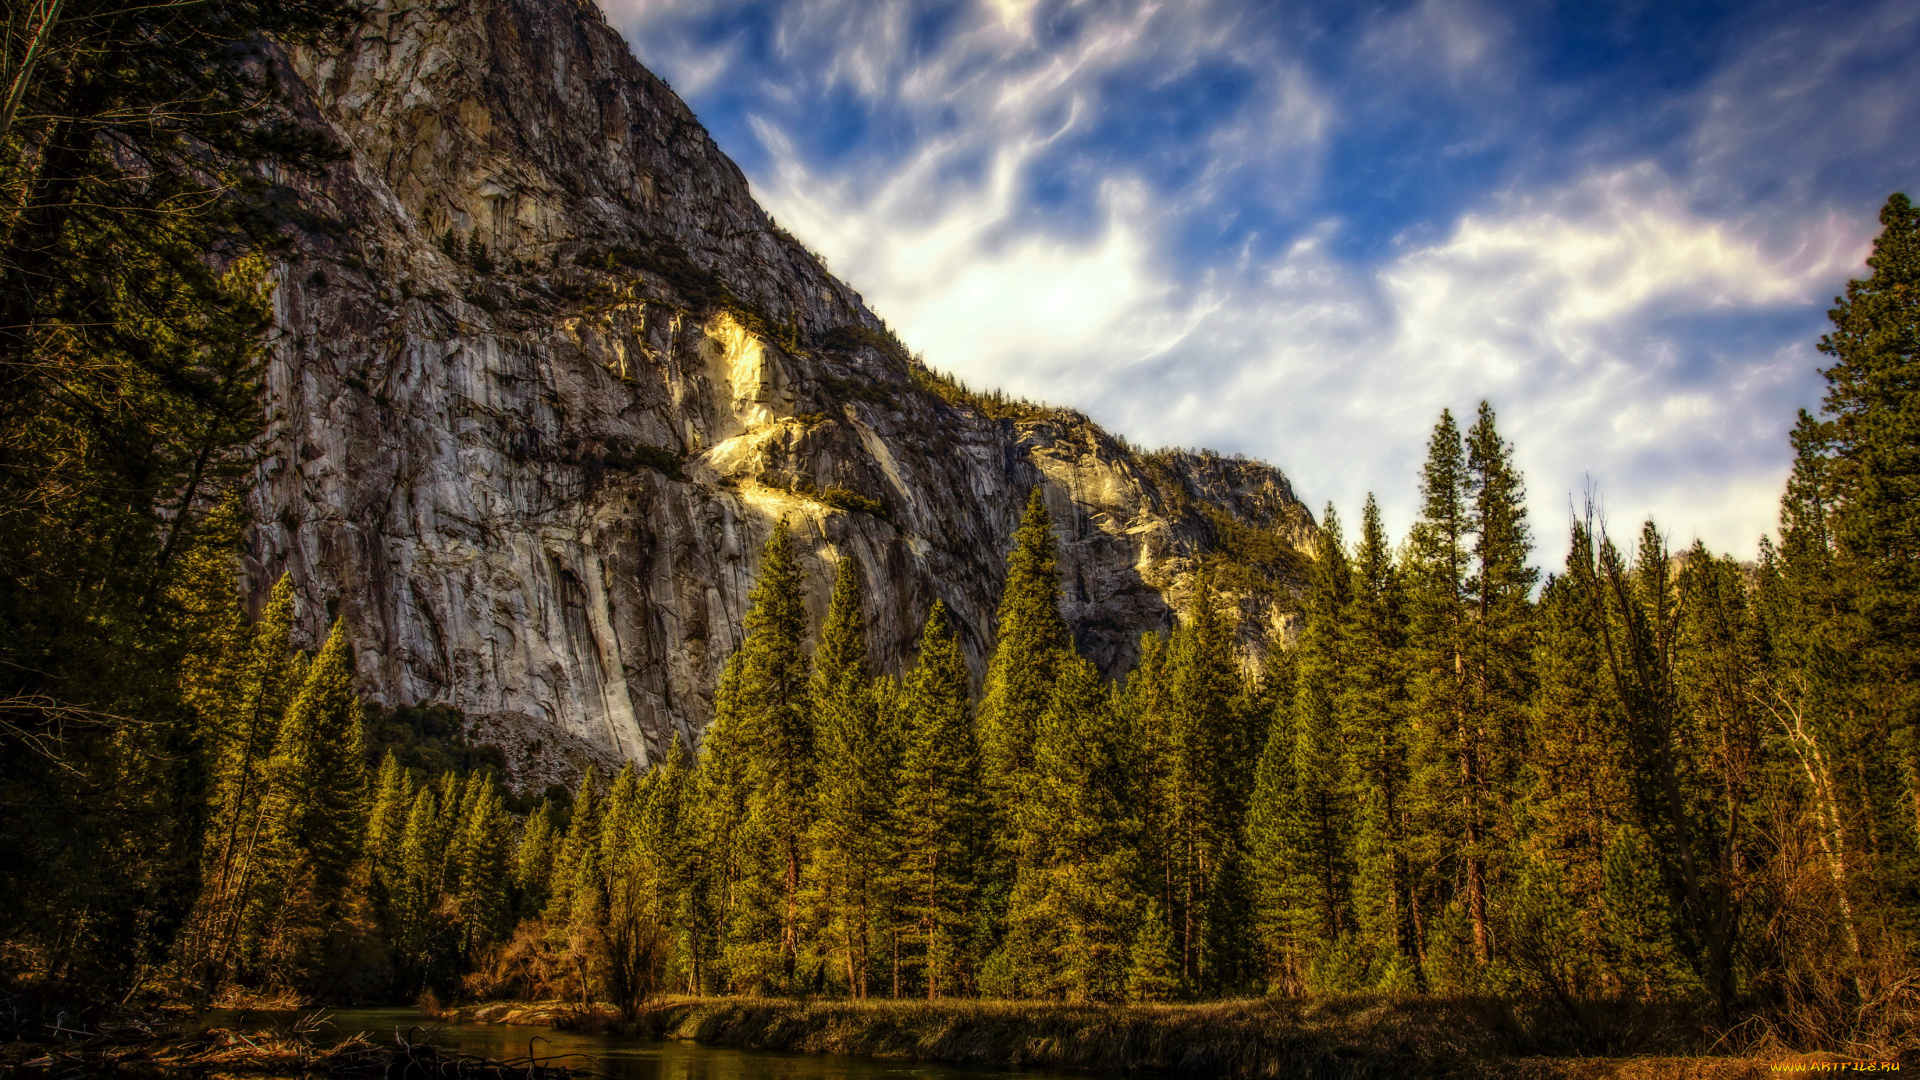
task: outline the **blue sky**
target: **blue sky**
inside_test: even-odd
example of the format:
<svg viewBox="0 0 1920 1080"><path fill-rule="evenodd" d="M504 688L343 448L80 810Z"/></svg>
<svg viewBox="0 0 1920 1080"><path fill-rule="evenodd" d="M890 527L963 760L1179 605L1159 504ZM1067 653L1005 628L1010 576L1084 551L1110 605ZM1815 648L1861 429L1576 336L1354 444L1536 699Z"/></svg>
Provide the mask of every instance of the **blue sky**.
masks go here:
<svg viewBox="0 0 1920 1080"><path fill-rule="evenodd" d="M1282 466L1315 510L1331 499L1350 523L1372 490L1398 534L1412 521L1424 443L1442 407L1466 414L1490 399L1526 473L1542 562L1559 563L1569 507L1595 492L1616 532L1652 513L1680 545L1698 538L1746 558L1774 524L1794 409L1819 403L1817 342L1831 297L1859 272L1888 192L1920 193L1920 11L1915 3L1264 3L603 0L638 56L686 99L779 221L826 258L929 363L977 384L1079 408L1134 442L1246 452Z"/></svg>

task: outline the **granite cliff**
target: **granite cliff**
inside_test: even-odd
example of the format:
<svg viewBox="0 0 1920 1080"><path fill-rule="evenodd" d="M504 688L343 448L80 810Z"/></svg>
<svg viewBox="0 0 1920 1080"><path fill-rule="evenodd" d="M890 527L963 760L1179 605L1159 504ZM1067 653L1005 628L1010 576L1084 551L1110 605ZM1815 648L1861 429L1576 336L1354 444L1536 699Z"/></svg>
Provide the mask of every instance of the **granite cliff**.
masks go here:
<svg viewBox="0 0 1920 1080"><path fill-rule="evenodd" d="M975 672L984 667L1007 547L1029 489L1042 484L1057 524L1067 611L1082 650L1115 675L1132 662L1140 633L1170 627L1200 563L1210 561L1243 610L1242 643L1251 661L1288 609L1313 521L1278 470L1256 462L1183 452L1140 453L1076 413L976 396L920 366L859 297L754 204L744 178L667 86L640 66L591 5L574 0L382 0L355 39L286 56L301 110L349 151L327 176L294 182L315 217L279 270L279 335L267 387L275 426L259 474L246 574L256 599L284 571L294 575L309 635L335 615L349 619L368 696L393 704L433 701L456 705L505 750L522 784L564 778L586 761L657 757L675 734L697 741L721 665L737 644L760 545L784 515L806 553L813 606L823 615L835 561L854 558L864 574L874 651L884 668L898 671L934 598L951 607Z"/></svg>

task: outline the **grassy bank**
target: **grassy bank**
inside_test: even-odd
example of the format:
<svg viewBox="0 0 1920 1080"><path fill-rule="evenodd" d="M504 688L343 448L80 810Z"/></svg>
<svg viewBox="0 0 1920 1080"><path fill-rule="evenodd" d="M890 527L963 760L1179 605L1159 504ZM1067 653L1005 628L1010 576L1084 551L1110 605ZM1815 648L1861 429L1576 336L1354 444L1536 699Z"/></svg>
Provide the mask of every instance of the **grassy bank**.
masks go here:
<svg viewBox="0 0 1920 1080"><path fill-rule="evenodd" d="M1310 1080L1384 1077L1689 1078L1708 1080L1791 1075L1780 1065L1818 1066L1847 1059L1744 1044L1745 1056L1730 1056L1728 1042L1712 1038L1701 1017L1681 1008L1595 1004L1577 1021L1559 1009L1500 1000L1356 996L1308 1000L1256 999L1187 1006L1078 1006L1046 1003L949 1000L941 1002L683 998L660 999L632 1021L578 1006L499 1003L447 1012L460 1018L680 1039L750 1048L1013 1067L1081 1068L1109 1073L1140 1071L1189 1076ZM1920 1068L1920 1058L1908 1057L1907 1069Z"/></svg>

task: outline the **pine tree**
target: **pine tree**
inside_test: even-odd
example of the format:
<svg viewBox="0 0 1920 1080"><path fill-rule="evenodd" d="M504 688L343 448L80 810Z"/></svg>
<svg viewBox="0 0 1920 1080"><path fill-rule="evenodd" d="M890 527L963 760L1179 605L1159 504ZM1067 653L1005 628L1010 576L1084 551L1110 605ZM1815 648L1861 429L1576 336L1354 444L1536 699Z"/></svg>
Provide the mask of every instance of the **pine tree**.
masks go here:
<svg viewBox="0 0 1920 1080"><path fill-rule="evenodd" d="M1296 913L1291 811L1295 786L1292 693L1276 696L1267 740L1258 759L1245 827L1249 865L1254 891L1254 918L1252 928L1262 953L1262 973L1271 992L1299 989L1303 975ZM1293 685L1291 651L1269 659L1269 672L1285 672L1287 686Z"/></svg>
<svg viewBox="0 0 1920 1080"><path fill-rule="evenodd" d="M1075 1001L1114 1001L1125 995L1125 953L1136 907L1137 825L1131 806L1126 732L1109 690L1091 664L1074 656L1063 665L1049 707L1041 716L1033 752L1032 790L1016 822L1023 859L1010 897L1008 954L1023 969L1016 979L1031 994Z"/></svg>
<svg viewBox="0 0 1920 1080"><path fill-rule="evenodd" d="M661 943L664 950L662 983L685 986L689 992L700 992L695 974L697 951L702 940L698 923L700 911L694 887L696 877L693 862L693 780L690 757L684 744L676 736L656 771L635 842L651 865L659 919L666 925L668 941Z"/></svg>
<svg viewBox="0 0 1920 1080"><path fill-rule="evenodd" d="M1717 792L1703 766L1698 720L1683 699L1679 683L1682 641L1679 632L1689 600L1677 587L1672 559L1654 522L1645 523L1637 555L1631 565L1607 537L1600 537L1596 558L1596 603L1605 609L1607 669L1621 713L1626 767L1636 826L1646 834L1661 857L1664 880L1689 932L1689 945L1705 985L1725 1005L1735 996L1739 914L1738 889L1727 869L1737 850L1726 841L1744 822L1722 814L1714 804L1726 797L1739 798L1737 791Z"/></svg>
<svg viewBox="0 0 1920 1080"><path fill-rule="evenodd" d="M546 907L550 898L555 862L565 829L559 821L559 808L553 800L543 800L529 813L514 859L515 914L522 917L540 912Z"/></svg>
<svg viewBox="0 0 1920 1080"><path fill-rule="evenodd" d="M1832 418L1826 434L1832 475L1831 514L1833 537L1857 578L1859 613L1875 679L1893 693L1894 732L1902 741L1910 770L1915 766L1916 680L1920 675L1920 517L1912 509L1920 500L1920 390L1914 376L1920 350L1920 213L1904 193L1890 196L1880 215L1883 228L1867 261L1872 275L1852 281L1829 315L1835 330L1821 339L1820 350L1836 360L1823 374L1829 387L1822 411ZM1920 773L1909 772L1909 786L1920 787Z"/></svg>
<svg viewBox="0 0 1920 1080"><path fill-rule="evenodd" d="M1406 680L1407 613L1404 584L1373 497L1369 494L1363 514L1362 535L1352 564L1353 584L1346 643L1348 669L1338 706L1355 814L1353 849L1355 919L1366 951L1382 960L1377 978L1396 989L1417 980L1419 914L1409 847L1410 756Z"/></svg>
<svg viewBox="0 0 1920 1080"><path fill-rule="evenodd" d="M1524 514L1524 492L1507 443L1498 435L1492 410L1485 402L1464 443L1450 413L1444 411L1431 439L1422 483L1422 512L1408 544L1413 708L1420 737L1415 747L1415 801L1420 821L1416 860L1441 871L1427 882L1435 909L1456 897L1471 929L1473 955L1480 966L1491 961L1495 944L1489 890L1511 838L1499 834L1506 821L1526 703L1531 690L1531 591L1536 572L1526 565L1530 541Z"/></svg>
<svg viewBox="0 0 1920 1080"><path fill-rule="evenodd" d="M1168 642L1165 675L1167 693L1162 807L1173 922L1183 978L1191 991L1207 986L1206 953L1212 935L1230 930L1209 917L1224 864L1238 857L1237 834L1242 817L1241 794L1231 790L1229 756L1242 722L1237 713L1244 705L1239 672L1231 651L1232 629L1220 611L1209 572L1203 569L1197 580L1189 623L1178 629Z"/></svg>
<svg viewBox="0 0 1920 1080"><path fill-rule="evenodd" d="M202 990L210 992L231 976L234 957L248 933L244 925L251 895L260 876L261 844L272 837L268 815L269 762L285 712L305 676L305 660L291 645L294 596L290 577L284 576L275 584L259 623L248 633L235 628L220 655L186 671L185 699L201 716L211 744L213 784L203 867L203 887L182 951L199 970Z"/></svg>
<svg viewBox="0 0 1920 1080"><path fill-rule="evenodd" d="M1524 991L1549 994L1578 1023L1585 1021L1579 1003L1591 980L1593 953L1581 939L1578 909L1563 884L1563 876L1557 864L1541 858L1524 856L1514 860L1514 880L1498 906L1502 916L1503 952L1517 973Z"/></svg>
<svg viewBox="0 0 1920 1080"><path fill-rule="evenodd" d="M267 768L265 859L252 899L272 935L260 944L283 970L307 970L323 960L321 940L339 924L346 910L347 887L362 847L366 808L366 782L362 714L353 683L351 646L342 623L336 622L282 721Z"/></svg>
<svg viewBox="0 0 1920 1080"><path fill-rule="evenodd" d="M1172 1001L1179 995L1181 984L1178 956L1175 951L1173 935L1165 913L1156 900L1149 899L1145 906L1129 952L1130 961L1127 976L1127 997L1130 1002L1140 1004L1157 1004Z"/></svg>
<svg viewBox="0 0 1920 1080"><path fill-rule="evenodd" d="M575 941L587 943L604 997L618 1007L624 1017L631 1019L659 985L669 943L669 898L663 895L663 871L655 857L661 837L654 835L656 793L663 775L652 770L643 781L629 762L616 781L603 822L600 846L605 902L599 921L576 932Z"/></svg>
<svg viewBox="0 0 1920 1080"><path fill-rule="evenodd" d="M1806 509L1798 543L1782 535L1788 572L1828 603L1798 610L1802 640L1833 646L1795 662L1805 692L1797 710L1808 738L1790 737L1796 746L1819 740L1813 729L1824 729L1828 755L1855 764L1856 775L1840 782L1851 837L1831 836L1827 845L1853 846L1841 860L1875 868L1858 883L1872 891L1903 942L1896 947L1909 959L1920 955L1920 797L1920 656L1920 513L1920 394L1914 374L1920 358L1920 213L1905 194L1895 193L1881 209L1881 230L1868 261L1870 277L1853 280L1828 315L1834 327L1818 346L1836 362L1823 372L1828 388L1820 423L1803 419L1798 448L1808 468L1795 468L1802 484L1788 496Z"/></svg>
<svg viewBox="0 0 1920 1080"><path fill-rule="evenodd" d="M1685 992L1698 986L1678 947L1676 922L1659 863L1646 836L1631 825L1622 825L1610 838L1603 860L1602 898L1604 951L1616 980L1627 992L1648 998L1662 998Z"/></svg>
<svg viewBox="0 0 1920 1080"><path fill-rule="evenodd" d="M504 934L508 914L512 859L512 821L497 780L489 773L480 773L469 779L469 787L477 790L462 827L460 889L457 900L461 934L460 948L463 955L470 958Z"/></svg>
<svg viewBox="0 0 1920 1080"><path fill-rule="evenodd" d="M763 550L759 577L752 592L739 659L737 715L731 722L746 753L749 823L765 834L765 843L754 845L760 865L748 867L748 873L773 876L772 882L759 882L773 894L778 978L784 986L792 984L797 961L802 878L813 805L811 794L815 765L814 735L807 659L802 650L806 621L801 574L788 525L782 519ZM735 928L752 936L744 920Z"/></svg>
<svg viewBox="0 0 1920 1080"><path fill-rule="evenodd" d="M390 752L384 757L375 786L375 795L370 812L364 856L366 861L366 893L378 929L390 946L397 936L395 904L403 873L401 851L406 838L408 821L417 792L411 774L401 767L396 757Z"/></svg>
<svg viewBox="0 0 1920 1080"><path fill-rule="evenodd" d="M1529 828L1524 842L1534 856L1562 868L1561 883L1578 912L1578 936L1591 953L1601 952L1603 862L1610 836L1631 817L1631 799L1626 780L1627 752L1622 739L1624 725L1608 675L1604 610L1591 603L1595 579L1594 552L1584 525L1574 521L1566 574L1549 579L1541 594L1535 657L1538 686L1531 708L1522 801Z"/></svg>
<svg viewBox="0 0 1920 1080"><path fill-rule="evenodd" d="M980 756L971 723L967 669L941 603L936 601L923 628L919 657L903 691L905 739L897 779L892 858L906 931L917 948L922 985L928 999L962 994L968 974L960 951L972 921L971 905L976 888L975 873L981 851L980 819L983 803L980 780Z"/></svg>
<svg viewBox="0 0 1920 1080"><path fill-rule="evenodd" d="M1352 575L1338 518L1329 504L1321 530L1320 549L1311 573L1304 605L1304 624L1296 659L1296 689L1292 706L1292 787L1285 793L1287 854L1293 879L1290 889L1299 950L1306 956L1319 956L1352 930L1351 799L1337 709L1348 665L1346 624L1351 604Z"/></svg>
<svg viewBox="0 0 1920 1080"><path fill-rule="evenodd" d="M1528 562L1532 549L1523 482L1513 461L1513 447L1497 433L1493 408L1482 400L1475 423L1466 436L1466 492L1471 501L1472 573L1466 583L1471 606L1465 674L1470 702L1469 721L1462 730L1463 761L1471 768L1465 778L1472 807L1467 814L1484 837L1466 853L1469 882L1478 876L1487 890L1509 875L1503 863L1513 844L1513 805L1529 702L1534 692L1532 592L1539 574Z"/></svg>
<svg viewBox="0 0 1920 1080"><path fill-rule="evenodd" d="M1040 718L1047 707L1062 664L1073 655L1071 634L1060 612L1060 590L1055 539L1042 487L1032 488L1007 566L1007 576L997 617L997 634L980 705L979 731L984 782L997 818L993 835L1010 843L1019 835L1013 821L1025 814L1025 801L1031 789L1032 755ZM1009 880L1019 853L1010 849L999 851L995 876Z"/></svg>
<svg viewBox="0 0 1920 1080"><path fill-rule="evenodd" d="M395 933L394 946L397 991L407 995L424 987L445 958L440 952L446 943L446 930L439 913L447 839L438 795L432 783L419 787L408 816L404 839L401 844L398 879L393 891Z"/></svg>
<svg viewBox="0 0 1920 1080"><path fill-rule="evenodd" d="M1143 870L1143 887L1158 901L1164 920L1173 909L1174 868L1170 821L1171 713L1166 676L1169 638L1146 632L1139 642L1139 659L1126 679L1117 703L1129 731L1134 760L1131 801L1140 819L1139 847Z"/></svg>
<svg viewBox="0 0 1920 1080"><path fill-rule="evenodd" d="M590 865L589 876L597 876L597 865L604 813L603 797L600 793L597 769L590 765L583 776L575 798L566 833L554 857L551 875L551 895L545 911L550 933L564 934L573 921L574 892L582 876L582 864Z"/></svg>
<svg viewBox="0 0 1920 1080"><path fill-rule="evenodd" d="M710 971L714 982L742 993L765 990L780 974L778 913L766 868L772 864L764 818L755 811L753 722L744 698L744 649L731 656L718 683L714 717L703 738L695 782L699 808L695 849L694 926L706 929L692 958L697 985L706 985Z"/></svg>
<svg viewBox="0 0 1920 1080"><path fill-rule="evenodd" d="M818 807L811 848L817 869L812 878L822 912L819 921L830 951L838 954L848 993L855 998L868 997L886 830L891 803L892 774L900 751L894 733L883 725L867 658L865 626L860 613L861 596L852 559L841 560L826 622L815 656L812 698L816 711L820 759L833 765L820 771L816 792Z"/></svg>

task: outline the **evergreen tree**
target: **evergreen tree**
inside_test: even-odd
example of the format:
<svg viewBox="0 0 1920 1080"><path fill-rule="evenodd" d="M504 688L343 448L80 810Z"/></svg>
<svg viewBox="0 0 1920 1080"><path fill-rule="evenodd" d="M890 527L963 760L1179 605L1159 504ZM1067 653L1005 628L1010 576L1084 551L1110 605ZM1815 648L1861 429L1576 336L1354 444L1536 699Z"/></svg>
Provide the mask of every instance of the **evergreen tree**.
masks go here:
<svg viewBox="0 0 1920 1080"><path fill-rule="evenodd" d="M503 936L508 924L513 861L512 817L507 810L503 793L495 778L486 773L480 798L464 826L466 862L462 869L462 890L459 900L463 933L462 951L471 958L489 944Z"/></svg>
<svg viewBox="0 0 1920 1080"><path fill-rule="evenodd" d="M1920 382L1914 375L1920 354L1920 213L1903 193L1890 196L1879 217L1883 228L1866 263L1874 273L1852 281L1829 315L1835 330L1821 339L1820 350L1836 360L1824 373L1829 389L1822 410L1832 420L1823 432L1831 475L1830 511L1833 540L1854 580L1860 640L1870 676L1885 703L1879 711L1903 758L1905 788L1920 791L1920 516L1913 508L1920 503ZM1903 832L1910 853L1913 832L1920 829L1920 801L1909 800L1904 812L1916 819Z"/></svg>
<svg viewBox="0 0 1920 1080"><path fill-rule="evenodd" d="M289 115L268 45L341 37L350 6L325 0L139 5L70 0L8 6L7 99L0 115L0 494L0 803L10 808L0 839L0 936L34 957L33 968L74 992L118 999L141 973L163 963L192 904L207 823L199 710L183 704L182 669L220 649L201 634L191 578L234 591L238 534L216 511L254 470L251 446L266 426L260 395L272 306L262 250L294 210L285 179L331 156ZM207 955L204 903L188 932L194 953ZM216 913L231 911L238 877L229 863ZM210 946L218 957L228 936L220 930Z"/></svg>
<svg viewBox="0 0 1920 1080"><path fill-rule="evenodd" d="M604 988L604 997L619 1008L623 1016L631 1020L660 983L669 945L671 898L665 894L663 868L656 859L663 839L653 831L659 820L656 795L664 774L657 770L640 779L630 762L615 784L602 825L601 865L605 878L603 918L575 938L589 943L598 984Z"/></svg>
<svg viewBox="0 0 1920 1080"><path fill-rule="evenodd" d="M1309 578L1302 633L1296 656L1296 689L1292 706L1292 785L1284 792L1286 856L1292 878L1288 891L1296 933L1296 947L1303 957L1318 957L1352 929L1351 800L1337 710L1349 664L1346 633L1353 580L1337 515L1329 504L1322 525L1318 555Z"/></svg>
<svg viewBox="0 0 1920 1080"><path fill-rule="evenodd" d="M1630 825L1622 825L1609 840L1603 860L1603 930L1604 952L1616 981L1626 992L1649 998L1665 997L1691 990L1699 985L1681 954L1676 937L1676 922L1659 863L1646 836Z"/></svg>
<svg viewBox="0 0 1920 1080"><path fill-rule="evenodd" d="M1549 994L1578 1024L1584 1020L1578 1001L1590 983L1593 954L1581 937L1578 912L1564 885L1558 865L1538 857L1515 858L1515 879L1501 900L1503 950L1526 992Z"/></svg>
<svg viewBox="0 0 1920 1080"><path fill-rule="evenodd" d="M1032 790L1032 756L1040 718L1047 707L1062 664L1073 656L1072 636L1061 614L1055 538L1042 487L1036 485L1031 491L1007 566L1007 575L997 619L997 633L980 704L979 732L984 782L997 818L993 835L1010 844L1020 835L1014 822L1025 813L1025 801ZM1010 878L1018 853L1003 849L995 875Z"/></svg>
<svg viewBox="0 0 1920 1080"><path fill-rule="evenodd" d="M522 916L537 913L545 908L550 898L555 862L565 829L559 818L559 808L553 800L547 799L537 804L527 818L514 859L515 913Z"/></svg>
<svg viewBox="0 0 1920 1080"><path fill-rule="evenodd" d="M1643 527L1637 558L1630 564L1608 538L1600 537L1596 559L1595 605L1605 611L1607 672L1621 713L1626 775L1632 797L1633 821L1661 856L1663 878L1688 930L1686 943L1704 983L1725 1006L1734 998L1739 930L1739 888L1731 869L1741 856L1733 837L1742 826L1736 762L1728 757L1721 763L1736 770L1713 778L1701 737L1740 739L1736 731L1701 731L1702 717L1689 708L1680 685L1683 645L1680 629L1691 605L1674 580L1673 562L1653 521ZM1733 804L1734 814L1726 814L1720 804Z"/></svg>
<svg viewBox="0 0 1920 1080"><path fill-rule="evenodd" d="M1920 531L1913 508L1920 483L1920 396L1914 385L1920 268L1920 215L1906 195L1895 193L1882 208L1868 278L1852 280L1829 314L1834 329L1819 344L1836 362L1823 372L1828 388L1820 420L1803 415L1795 434L1796 464L1784 504L1779 583L1771 617L1779 673L1767 680L1769 709L1816 806L1823 858L1832 868L1836 902L1851 910L1867 903L1893 930L1887 944L1906 961L1920 955L1920 799L1920 691L1920 571L1915 570Z"/></svg>
<svg viewBox="0 0 1920 1080"><path fill-rule="evenodd" d="M701 808L698 828L695 924L709 928L692 962L701 985L706 985L705 959L712 953L715 981L738 992L760 992L776 982L780 975L779 909L769 868L775 865L766 823L756 791L753 736L755 729L744 684L744 647L724 667L716 694L715 716L704 737L695 783Z"/></svg>
<svg viewBox="0 0 1920 1080"><path fill-rule="evenodd" d="M701 939L696 922L698 907L694 897L693 837L689 834L693 819L691 762L685 745L675 736L652 781L635 843L650 866L657 907L657 919L666 926L660 982L686 986L691 992L698 992L693 959Z"/></svg>
<svg viewBox="0 0 1920 1080"><path fill-rule="evenodd" d="M360 705L353 683L351 644L337 621L283 718L267 768L265 823L258 877L243 894L242 908L253 910L260 956L279 970L275 974L292 982L324 961L324 939L338 927L346 912L347 887L362 846L366 807L365 755Z"/></svg>
<svg viewBox="0 0 1920 1080"><path fill-rule="evenodd" d="M1444 410L1430 440L1421 486L1421 513L1408 540L1409 661L1414 725L1414 804L1413 861L1422 872L1422 905L1433 912L1456 901L1470 915L1475 959L1486 962L1491 946L1482 861L1478 861L1487 828L1476 793L1467 673L1471 526L1465 460L1459 432L1450 413Z"/></svg>
<svg viewBox="0 0 1920 1080"><path fill-rule="evenodd" d="M1015 977L1029 994L1079 1001L1115 1001L1125 995L1125 953L1135 914L1138 865L1135 846L1137 827L1130 804L1126 731L1109 691L1091 664L1076 657L1063 664L1048 710L1041 716L1033 752L1032 790L1016 823L1023 858L1011 896L1008 954L1023 970Z"/></svg>
<svg viewBox="0 0 1920 1080"><path fill-rule="evenodd" d="M375 785L375 793L369 816L364 854L366 895L378 931L391 949L398 935L395 906L403 875L402 848L406 838L408 821L417 792L412 778L390 751L384 758Z"/></svg>
<svg viewBox="0 0 1920 1080"><path fill-rule="evenodd" d="M1132 800L1140 819L1139 849L1143 868L1143 886L1158 902L1164 920L1173 909L1174 867L1170 822L1171 712L1167 682L1168 638L1148 632L1140 640L1138 661L1128 674L1118 704L1127 723L1134 752Z"/></svg>
<svg viewBox="0 0 1920 1080"><path fill-rule="evenodd" d="M1170 925L1157 900L1148 899L1129 952L1130 962L1127 974L1127 995L1130 1002L1140 1004L1156 1004L1172 1001L1178 996L1181 985L1179 962Z"/></svg>
<svg viewBox="0 0 1920 1080"><path fill-rule="evenodd" d="M1524 484L1513 462L1513 447L1497 433L1493 408L1482 400L1475 423L1466 436L1466 491L1471 503L1472 572L1466 583L1471 608L1465 673L1470 705L1460 744L1471 818L1484 838L1466 853L1468 878L1491 882L1508 876L1503 865L1514 841L1511 826L1528 706L1534 691L1532 594L1539 572L1528 564L1533 545L1526 515ZM1469 912L1474 891L1470 883Z"/></svg>
<svg viewBox="0 0 1920 1080"><path fill-rule="evenodd" d="M1270 992L1299 989L1303 975L1296 915L1291 809L1295 787L1292 694L1277 698L1268 736L1257 763L1254 786L1244 827L1255 900L1252 929L1262 952L1263 974ZM1291 652L1269 660L1270 673L1275 661L1284 657L1286 675L1291 676Z"/></svg>
<svg viewBox="0 0 1920 1080"><path fill-rule="evenodd" d="M251 890L259 878L261 845L272 837L268 815L269 763L285 712L305 675L305 660L291 645L294 597L290 578L283 575L272 591L262 617L250 633L238 629L226 636L220 653L188 665L183 694L203 719L211 752L213 780L200 895L181 950L191 966L198 968L202 992L210 992L232 975L233 958L247 932L243 926Z"/></svg>
<svg viewBox="0 0 1920 1080"><path fill-rule="evenodd" d="M1512 464L1512 449L1497 433L1493 411L1483 401L1476 422L1463 441L1450 413L1444 411L1431 439L1422 484L1422 510L1409 541L1410 679L1416 728L1414 798L1419 826L1413 839L1415 861L1428 867L1428 907L1436 909L1456 899L1471 930L1473 957L1480 966L1491 961L1495 945L1489 890L1513 838L1502 833L1512 819L1511 804L1527 701L1531 693L1531 592L1537 573L1526 562L1530 549L1522 483Z"/></svg>
<svg viewBox="0 0 1920 1080"><path fill-rule="evenodd" d="M1623 739L1624 723L1608 676L1604 611L1590 602L1595 582L1594 551L1584 525L1575 521L1565 575L1550 578L1541 593L1535 659L1538 684L1530 715L1523 803L1529 830L1524 842L1535 857L1561 867L1561 884L1578 913L1578 939L1596 956L1602 951L1602 868L1611 835L1631 817L1631 798L1625 773L1627 754Z"/></svg>
<svg viewBox="0 0 1920 1080"><path fill-rule="evenodd" d="M1366 951L1380 959L1379 981L1396 989L1417 979L1419 914L1409 847L1410 752L1404 654L1408 631L1404 585L1373 497L1369 494L1363 514L1362 535L1352 564L1353 581L1346 642L1347 669L1338 708L1354 808L1353 851L1355 920Z"/></svg>
<svg viewBox="0 0 1920 1080"><path fill-rule="evenodd" d="M1231 790L1228 758L1242 722L1237 714L1244 704L1239 672L1231 651L1232 629L1220 611L1208 570L1198 574L1189 622L1177 630L1168 643L1164 678L1167 690L1161 803L1172 918L1183 978L1191 993L1207 985L1206 952L1212 934L1229 930L1208 917L1225 864L1238 857L1237 835L1243 812L1243 794Z"/></svg>
<svg viewBox="0 0 1920 1080"><path fill-rule="evenodd" d="M746 755L750 824L765 835L765 843L754 845L760 865L749 867L749 873L767 875L777 909L773 916L778 976L783 985L791 985L797 963L802 877L813 806L811 794L815 765L814 734L807 659L801 650L806 624L801 574L788 525L782 519L763 550L759 576L752 594L739 659L738 716L732 720ZM735 928L747 933L748 923L743 920Z"/></svg>
<svg viewBox="0 0 1920 1080"><path fill-rule="evenodd" d="M963 994L969 975L962 952L972 920L971 906L976 888L975 873L981 852L980 816L983 806L980 778L980 756L971 724L967 669L941 603L936 600L922 631L919 657L903 691L904 746L896 783L892 863L901 899L899 911L917 951L922 985L928 999Z"/></svg>
<svg viewBox="0 0 1920 1080"><path fill-rule="evenodd" d="M400 853L398 878L393 891L395 976L398 990L405 995L424 987L445 958L441 951L446 944L446 929L438 911L443 883L444 855L447 839L442 827L444 821L435 787L430 784L420 786L410 809Z"/></svg>
<svg viewBox="0 0 1920 1080"><path fill-rule="evenodd" d="M812 880L822 912L819 921L830 952L838 955L848 994L856 998L867 998L874 958L873 944L892 791L892 776L900 749L894 732L881 723L881 712L868 666L865 625L860 613L860 592L852 559L841 560L826 622L815 657L812 697L816 712L820 759L833 765L820 771L816 792L819 804L811 847L817 868Z"/></svg>
<svg viewBox="0 0 1920 1080"><path fill-rule="evenodd" d="M598 874L597 866L604 814L604 802L599 790L597 769L590 765L583 776L575 798L566 833L553 859L551 875L551 896L545 912L550 931L564 934L573 921L574 892L582 878L583 863L587 866L586 876L594 879Z"/></svg>

